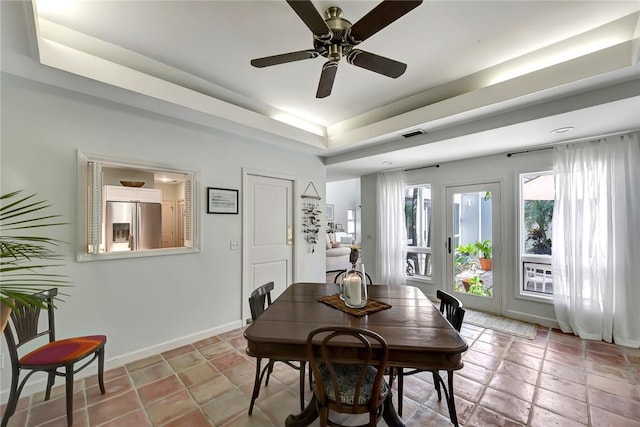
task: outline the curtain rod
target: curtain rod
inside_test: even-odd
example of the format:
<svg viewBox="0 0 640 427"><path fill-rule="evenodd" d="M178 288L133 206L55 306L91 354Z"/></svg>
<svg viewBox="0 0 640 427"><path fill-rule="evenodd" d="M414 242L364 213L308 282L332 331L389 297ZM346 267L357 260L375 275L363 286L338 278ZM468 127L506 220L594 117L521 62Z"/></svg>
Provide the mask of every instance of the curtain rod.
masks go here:
<svg viewBox="0 0 640 427"><path fill-rule="evenodd" d="M417 170L428 168L432 168L433 167L438 168L441 166L438 164L433 164L435 165L431 165L419 167L407 169L404 169L405 172Z"/></svg>
<svg viewBox="0 0 640 427"><path fill-rule="evenodd" d="M506 153L506 157L510 157L514 155L522 154L539 151L548 150L560 145L565 144L577 143L584 142L593 141L604 138L608 137L619 136L630 134L639 131L639 129L633 129L620 132L605 134L583 138L578 138L570 140L566 140L558 142L550 146L545 146L538 148L534 148L526 150L519 151Z"/></svg>
<svg viewBox="0 0 640 427"><path fill-rule="evenodd" d="M507 153L506 156L509 157L513 156L514 155L523 154L527 153L540 151L549 150L553 148L552 146L548 146L550 147L546 147L534 149L520 151Z"/></svg>

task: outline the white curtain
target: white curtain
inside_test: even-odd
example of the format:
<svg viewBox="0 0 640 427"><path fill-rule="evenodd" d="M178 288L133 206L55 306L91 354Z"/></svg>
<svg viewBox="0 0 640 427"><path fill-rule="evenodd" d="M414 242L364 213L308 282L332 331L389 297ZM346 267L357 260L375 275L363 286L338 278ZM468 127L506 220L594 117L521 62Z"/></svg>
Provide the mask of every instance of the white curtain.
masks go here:
<svg viewBox="0 0 640 427"><path fill-rule="evenodd" d="M553 278L555 313L562 330L574 333L585 339L601 340L631 347L640 347L640 144L637 133L577 145L557 147L554 153L555 195L553 223Z"/></svg>
<svg viewBox="0 0 640 427"><path fill-rule="evenodd" d="M385 285L406 285L405 275L406 247L407 243L405 223L404 200L404 171L378 173L377 186L377 231L376 260L376 278L379 283Z"/></svg>

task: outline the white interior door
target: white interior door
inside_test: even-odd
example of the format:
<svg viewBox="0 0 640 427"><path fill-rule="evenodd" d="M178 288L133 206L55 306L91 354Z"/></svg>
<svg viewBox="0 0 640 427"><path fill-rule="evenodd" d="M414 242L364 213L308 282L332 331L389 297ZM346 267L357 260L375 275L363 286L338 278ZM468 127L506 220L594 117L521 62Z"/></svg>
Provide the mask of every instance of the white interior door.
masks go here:
<svg viewBox="0 0 640 427"><path fill-rule="evenodd" d="M177 234L176 238L178 247L185 247L185 200L179 200L177 204L178 211L176 217L176 226Z"/></svg>
<svg viewBox="0 0 640 427"><path fill-rule="evenodd" d="M174 202L172 201L162 201L162 236L161 247L164 248L175 247L175 235Z"/></svg>
<svg viewBox="0 0 640 427"><path fill-rule="evenodd" d="M244 266L243 319L250 319L250 313L247 300L251 292L258 287L270 281L274 282L273 300L278 297L292 281L293 275L293 248L292 244L293 216L293 180L275 177L249 173L245 175L244 210Z"/></svg>
<svg viewBox="0 0 640 427"><path fill-rule="evenodd" d="M501 233L500 210L500 183L484 183L471 185L446 187L447 272L446 277L446 289L460 299L465 306L494 313L501 313L501 302L500 239ZM484 261L482 255L475 246L475 242L482 242L492 247L490 262Z"/></svg>

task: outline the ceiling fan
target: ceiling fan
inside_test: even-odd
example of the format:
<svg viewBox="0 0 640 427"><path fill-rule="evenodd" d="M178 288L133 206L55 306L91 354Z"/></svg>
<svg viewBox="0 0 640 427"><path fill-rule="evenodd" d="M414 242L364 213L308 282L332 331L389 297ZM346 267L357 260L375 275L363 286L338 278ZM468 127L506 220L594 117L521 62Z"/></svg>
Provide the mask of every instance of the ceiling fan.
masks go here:
<svg viewBox="0 0 640 427"><path fill-rule="evenodd" d="M313 33L313 49L304 50L259 58L251 60L251 66L261 68L296 61L324 56L329 60L323 65L316 96L318 99L330 96L340 59L345 56L348 63L392 78L397 78L405 72L407 65L397 61L355 48L354 47L406 14L421 4L422 0L413 1L403 0L387 0L383 1L353 25L347 20L342 17L342 10L338 7L329 7L325 12L325 19L321 16L310 0L286 0L289 5Z"/></svg>

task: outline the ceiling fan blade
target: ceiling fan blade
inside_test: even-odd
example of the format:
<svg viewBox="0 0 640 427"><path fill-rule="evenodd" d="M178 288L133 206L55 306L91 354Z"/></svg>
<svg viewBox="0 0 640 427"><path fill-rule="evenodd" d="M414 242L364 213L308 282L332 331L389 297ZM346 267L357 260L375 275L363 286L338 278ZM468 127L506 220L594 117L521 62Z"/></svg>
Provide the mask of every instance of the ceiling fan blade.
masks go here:
<svg viewBox="0 0 640 427"><path fill-rule="evenodd" d="M392 78L396 78L402 75L406 71L407 65L397 61L358 49L353 49L346 58L348 63Z"/></svg>
<svg viewBox="0 0 640 427"><path fill-rule="evenodd" d="M332 39L333 35L332 31L330 30L322 16L311 2L310 0L287 0L287 2L290 6L302 20L318 40L328 42Z"/></svg>
<svg viewBox="0 0 640 427"><path fill-rule="evenodd" d="M422 0L409 1L405 0L400 1L392 0L385 0L378 5L353 25L349 31L349 38L353 45L360 43L387 26L406 14L421 4Z"/></svg>
<svg viewBox="0 0 640 427"><path fill-rule="evenodd" d="M250 61L252 66L260 68L296 61L315 58L319 56L319 53L314 50L305 50L301 51L293 52L288 53L253 59Z"/></svg>
<svg viewBox="0 0 640 427"><path fill-rule="evenodd" d="M333 85L338 67L338 61L327 61L323 66L317 91L316 98L324 98L330 95L332 90Z"/></svg>

